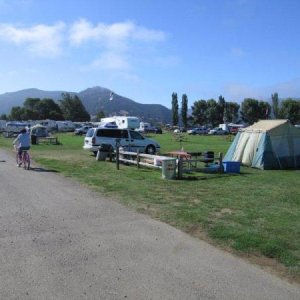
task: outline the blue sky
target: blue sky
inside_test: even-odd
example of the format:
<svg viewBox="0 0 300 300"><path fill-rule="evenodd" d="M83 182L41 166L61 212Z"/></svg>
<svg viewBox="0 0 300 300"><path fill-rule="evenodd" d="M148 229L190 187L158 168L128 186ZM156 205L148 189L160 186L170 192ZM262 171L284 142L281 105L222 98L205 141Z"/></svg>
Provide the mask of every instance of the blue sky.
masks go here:
<svg viewBox="0 0 300 300"><path fill-rule="evenodd" d="M142 103L161 104L171 108L171 94L176 91L180 104L182 94L187 94L189 107L197 100L215 98L222 94L226 101L241 102L245 97L268 100L273 92L278 92L280 97L300 97L300 0L294 0L144 0L112 0L108 1L96 0L0 0L0 94L27 88L37 88L45 90L61 90L78 92L90 87L99 86L108 88L116 93Z"/></svg>

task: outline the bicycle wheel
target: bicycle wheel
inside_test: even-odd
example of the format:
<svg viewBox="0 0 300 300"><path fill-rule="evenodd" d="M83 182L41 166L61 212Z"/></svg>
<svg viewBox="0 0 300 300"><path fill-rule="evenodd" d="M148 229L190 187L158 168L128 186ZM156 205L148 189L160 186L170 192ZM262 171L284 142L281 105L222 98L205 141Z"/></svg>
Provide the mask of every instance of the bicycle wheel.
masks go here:
<svg viewBox="0 0 300 300"><path fill-rule="evenodd" d="M23 159L24 169L25 169L29 170L30 166L30 158L29 154L25 151L24 150Z"/></svg>
<svg viewBox="0 0 300 300"><path fill-rule="evenodd" d="M17 166L20 167L22 163L22 158L19 154L18 152L16 155L16 158Z"/></svg>

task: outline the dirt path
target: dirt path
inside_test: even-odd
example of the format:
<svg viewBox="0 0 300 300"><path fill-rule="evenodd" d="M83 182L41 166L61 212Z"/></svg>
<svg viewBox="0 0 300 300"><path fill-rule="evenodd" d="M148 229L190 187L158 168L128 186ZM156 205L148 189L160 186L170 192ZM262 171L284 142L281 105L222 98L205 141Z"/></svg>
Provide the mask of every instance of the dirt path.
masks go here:
<svg viewBox="0 0 300 300"><path fill-rule="evenodd" d="M300 299L300 287L280 279L228 253L223 252L202 241L193 238L165 224L128 210L118 203L105 198L56 173L38 168L28 171L17 168L12 156L0 149L0 299L181 299L285 299Z"/></svg>

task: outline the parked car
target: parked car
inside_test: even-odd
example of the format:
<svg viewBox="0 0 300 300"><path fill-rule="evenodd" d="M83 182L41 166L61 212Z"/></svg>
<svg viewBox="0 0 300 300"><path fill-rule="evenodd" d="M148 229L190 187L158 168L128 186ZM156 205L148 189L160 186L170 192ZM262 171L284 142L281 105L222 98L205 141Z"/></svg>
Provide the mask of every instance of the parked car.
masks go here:
<svg viewBox="0 0 300 300"><path fill-rule="evenodd" d="M231 127L229 130L230 134L236 135L239 129L240 128L235 127Z"/></svg>
<svg viewBox="0 0 300 300"><path fill-rule="evenodd" d="M145 133L149 133L162 134L162 129L158 127L150 127L144 130Z"/></svg>
<svg viewBox="0 0 300 300"><path fill-rule="evenodd" d="M223 135L228 134L228 131L225 130L219 127L216 127L216 128L209 130L208 134L213 135Z"/></svg>
<svg viewBox="0 0 300 300"><path fill-rule="evenodd" d="M203 127L198 127L200 128L194 128L187 131L188 134L190 135L203 134L207 134L208 132L207 128Z"/></svg>
<svg viewBox="0 0 300 300"><path fill-rule="evenodd" d="M82 135L87 133L87 131L92 127L90 126L81 126L83 127L76 128L74 132L76 136L77 135Z"/></svg>
<svg viewBox="0 0 300 300"><path fill-rule="evenodd" d="M99 146L104 144L109 145L114 149L116 148L116 143L118 139L119 145L124 148L130 151L135 152L139 151L140 153L154 154L160 151L160 147L159 143L152 139L147 138L142 135L138 132L133 130L125 129L103 128L90 128L87 133L85 137L84 142L83 149L97 153Z"/></svg>

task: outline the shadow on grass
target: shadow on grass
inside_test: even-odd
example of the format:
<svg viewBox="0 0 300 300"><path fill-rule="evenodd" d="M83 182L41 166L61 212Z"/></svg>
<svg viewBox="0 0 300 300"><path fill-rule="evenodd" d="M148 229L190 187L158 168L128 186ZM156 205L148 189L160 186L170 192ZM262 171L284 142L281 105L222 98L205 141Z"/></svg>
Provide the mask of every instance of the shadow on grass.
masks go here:
<svg viewBox="0 0 300 300"><path fill-rule="evenodd" d="M59 173L59 171L50 169L47 169L39 167L31 167L30 169L31 171L40 172L46 172Z"/></svg>
<svg viewBox="0 0 300 300"><path fill-rule="evenodd" d="M181 178L176 180L189 180L193 181L202 180L212 180L231 177L244 176L253 175L253 173L243 172L239 173L235 173L225 174L226 173L221 174L217 174L201 175L185 175Z"/></svg>

